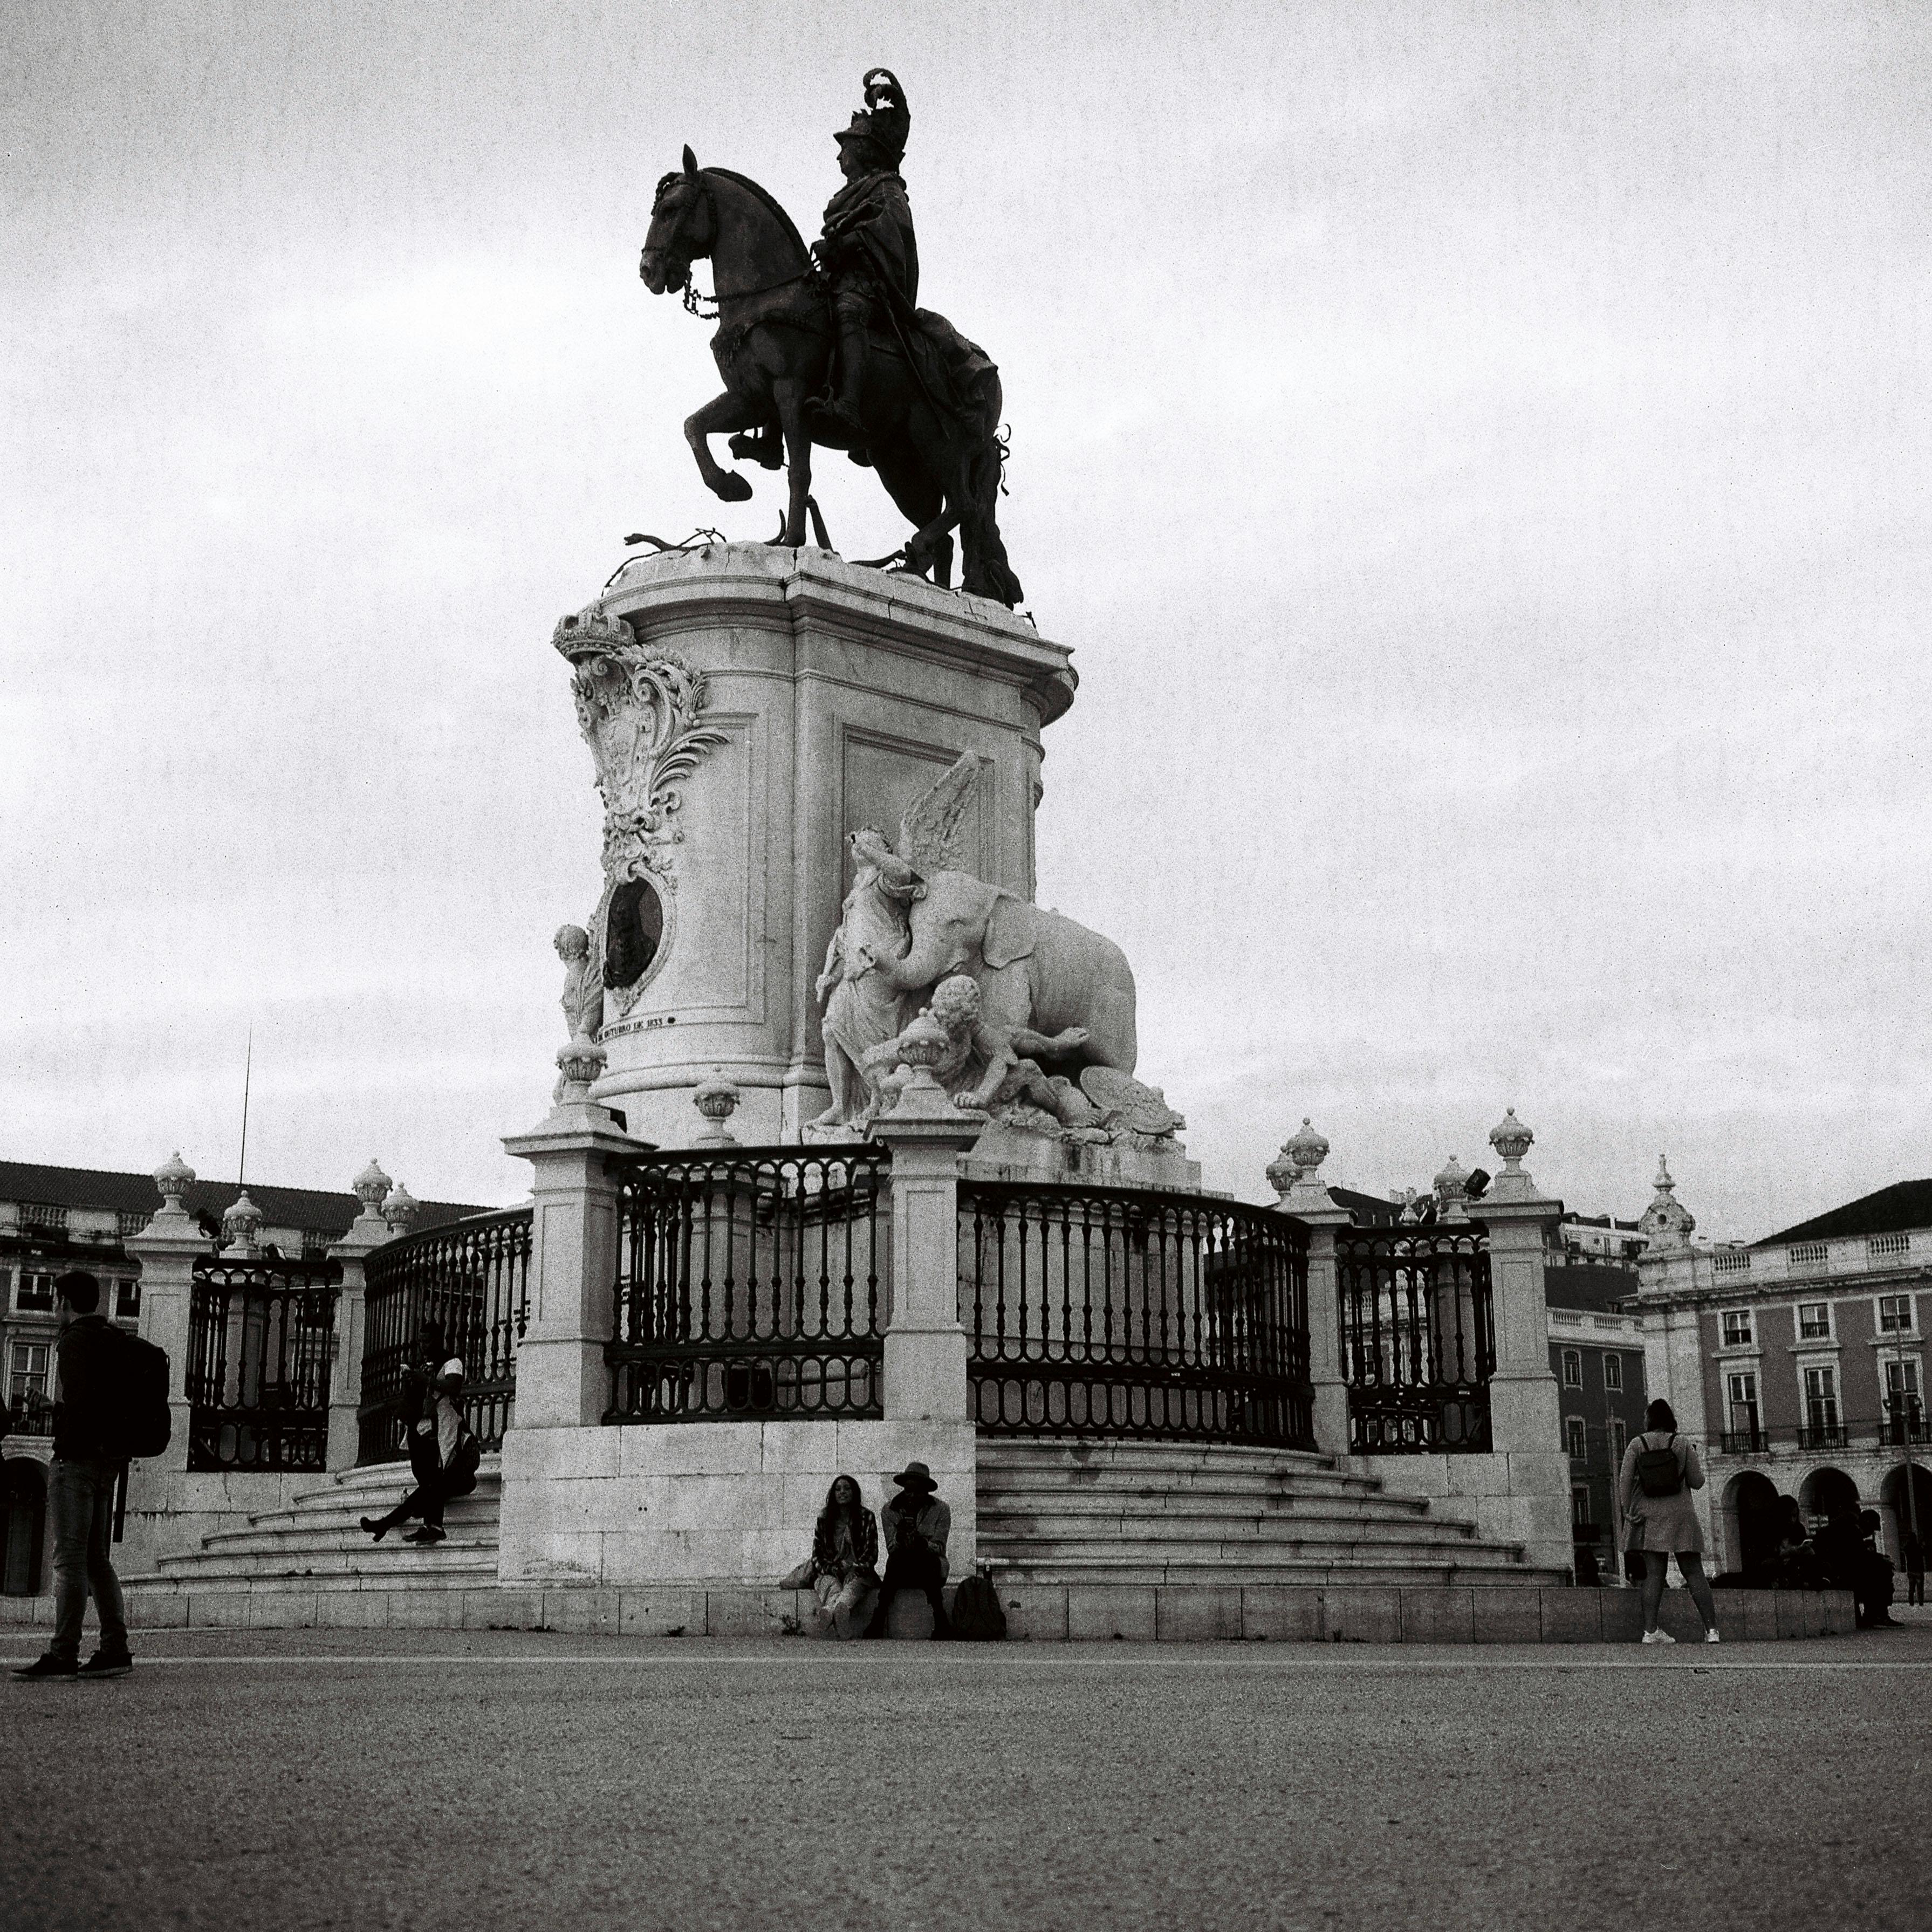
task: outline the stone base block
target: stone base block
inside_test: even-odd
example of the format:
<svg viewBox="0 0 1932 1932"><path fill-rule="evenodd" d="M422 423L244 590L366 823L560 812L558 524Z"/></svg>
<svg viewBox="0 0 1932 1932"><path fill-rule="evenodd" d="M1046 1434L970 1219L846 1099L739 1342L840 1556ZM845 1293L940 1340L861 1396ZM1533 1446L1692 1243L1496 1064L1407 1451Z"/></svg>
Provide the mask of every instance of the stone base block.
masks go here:
<svg viewBox="0 0 1932 1932"><path fill-rule="evenodd" d="M1635 1644L1642 1629L1638 1592L1555 1587L1209 1586L1007 1584L1000 1588L1010 1641L1275 1642L1454 1645L1499 1642ZM128 1600L134 1629L358 1628L520 1629L662 1637L772 1638L805 1634L814 1627L812 1593L711 1581L653 1587L338 1589L260 1585L250 1589L133 1591ZM1856 1627L1848 1592L1718 1592L1720 1630L1726 1641L1846 1634ZM931 1614L922 1597L902 1594L890 1614L890 1636L910 1642L928 1637ZM1660 1622L1681 1642L1696 1642L1702 1628L1687 1592L1667 1592ZM51 1599L0 1599L41 1609L38 1618L9 1618L13 1624L51 1628Z"/></svg>
<svg viewBox="0 0 1932 1932"><path fill-rule="evenodd" d="M835 1474L849 1474L859 1483L866 1506L878 1513L896 1491L890 1477L915 1459L927 1463L953 1514L949 1562L954 1577L969 1574L974 1558L977 1442L970 1422L958 1420L729 1423L511 1430L504 1448L499 1573L504 1582L562 1592L574 1588L678 1586L701 1581L770 1587L811 1552L813 1527Z"/></svg>

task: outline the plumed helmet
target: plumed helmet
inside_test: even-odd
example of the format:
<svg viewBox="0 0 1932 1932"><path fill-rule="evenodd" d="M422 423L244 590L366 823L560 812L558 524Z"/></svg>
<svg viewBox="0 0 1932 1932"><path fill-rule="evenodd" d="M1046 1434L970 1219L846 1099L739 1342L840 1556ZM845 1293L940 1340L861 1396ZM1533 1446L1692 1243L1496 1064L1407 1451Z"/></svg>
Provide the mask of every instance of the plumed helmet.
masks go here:
<svg viewBox="0 0 1932 1932"><path fill-rule="evenodd" d="M903 87L890 70L878 67L867 71L862 80L866 108L854 113L848 128L836 137L839 143L860 140L874 149L886 165L896 169L904 154L909 136L910 118Z"/></svg>

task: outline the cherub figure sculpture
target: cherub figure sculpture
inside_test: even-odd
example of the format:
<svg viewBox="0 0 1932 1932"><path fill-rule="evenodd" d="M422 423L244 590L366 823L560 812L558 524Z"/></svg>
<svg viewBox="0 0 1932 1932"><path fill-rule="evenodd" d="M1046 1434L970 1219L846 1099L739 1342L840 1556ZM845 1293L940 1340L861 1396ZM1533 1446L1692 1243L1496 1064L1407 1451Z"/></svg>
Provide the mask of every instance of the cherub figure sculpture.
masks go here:
<svg viewBox="0 0 1932 1932"><path fill-rule="evenodd" d="M956 866L958 832L986 760L969 751L914 802L902 819L896 849L876 827L863 827L850 836L856 873L815 988L825 1007L821 1026L832 1103L809 1126L820 1134L860 1126L877 1110L879 1092L870 1064L878 1048L896 1038L914 998L894 986L886 970L903 960L910 943L909 908L924 892L922 874Z"/></svg>
<svg viewBox="0 0 1932 1932"><path fill-rule="evenodd" d="M948 1044L932 1072L962 1111L986 1113L1017 1102L1037 1107L1067 1126L1088 1124L1094 1113L1077 1089L1048 1079L1030 1054L1067 1053L1085 1043L1084 1030L1072 1027L1049 1039L1025 1028L999 1028L984 1021L978 985L968 976L955 975L939 983L929 1004L930 1015L946 1031ZM897 1035L872 1048L864 1070L877 1096L877 1111L884 1111L896 1102L907 1076L898 1069L902 1042ZM1061 1111L1075 1103L1081 1118L1067 1120Z"/></svg>
<svg viewBox="0 0 1932 1932"><path fill-rule="evenodd" d="M566 984L560 1002L566 1022L567 1037L574 1038L580 1034L595 1041L602 1027L604 992L601 970L590 957L590 936L584 928L566 923L554 935L554 945L566 969Z"/></svg>

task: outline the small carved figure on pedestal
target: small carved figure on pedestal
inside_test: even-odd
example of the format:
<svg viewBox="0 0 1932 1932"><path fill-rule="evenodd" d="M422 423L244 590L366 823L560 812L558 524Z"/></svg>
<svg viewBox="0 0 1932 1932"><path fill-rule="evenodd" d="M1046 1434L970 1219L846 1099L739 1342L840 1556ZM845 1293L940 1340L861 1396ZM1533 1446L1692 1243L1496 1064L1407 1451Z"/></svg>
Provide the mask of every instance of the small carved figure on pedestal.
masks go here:
<svg viewBox="0 0 1932 1932"><path fill-rule="evenodd" d="M591 956L590 936L584 928L566 923L554 934L554 946L566 968L566 984L560 1002L566 1022L567 1037L575 1038L580 1033L594 1040L602 1028L604 991L601 973Z"/></svg>

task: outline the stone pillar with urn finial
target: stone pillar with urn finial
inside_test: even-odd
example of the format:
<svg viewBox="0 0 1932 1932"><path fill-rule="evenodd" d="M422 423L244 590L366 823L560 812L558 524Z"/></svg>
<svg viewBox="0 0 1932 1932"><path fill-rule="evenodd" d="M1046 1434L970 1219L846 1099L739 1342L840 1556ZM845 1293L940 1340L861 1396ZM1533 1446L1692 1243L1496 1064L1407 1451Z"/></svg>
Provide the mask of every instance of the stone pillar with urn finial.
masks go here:
<svg viewBox="0 0 1932 1932"><path fill-rule="evenodd" d="M1312 1387L1312 1426L1316 1447L1326 1454L1346 1455L1350 1446L1348 1391L1342 1366L1339 1288L1336 1258L1336 1231L1352 1223L1351 1211L1335 1201L1318 1172L1330 1152L1330 1144L1305 1116L1300 1130L1282 1145L1279 1157L1266 1168L1267 1178L1277 1192L1276 1210L1295 1216L1308 1228L1307 1288L1310 1378Z"/></svg>
<svg viewBox="0 0 1932 1932"><path fill-rule="evenodd" d="M360 1446L358 1414L362 1393L362 1368L366 1348L366 1259L370 1252L394 1237L382 1210L394 1185L374 1156L350 1185L359 1205L356 1218L328 1252L341 1269L334 1317L333 1358L330 1376L327 1466L332 1472L352 1468L358 1460Z"/></svg>
<svg viewBox="0 0 1932 1932"><path fill-rule="evenodd" d="M1544 1196L1522 1164L1535 1136L1510 1108L1488 1138L1503 1165L1479 1204L1490 1256L1496 1355L1489 1390L1492 1448L1491 1462L1502 1465L1485 1499L1480 1526L1522 1544L1531 1562L1550 1568L1567 1568L1573 1561L1569 1466L1562 1438L1558 1384L1550 1361L1544 1270L1547 1231L1563 1211L1562 1201Z"/></svg>
<svg viewBox="0 0 1932 1932"><path fill-rule="evenodd" d="M125 1252L139 1259L141 1267L140 1335L164 1351L169 1359L171 1432L168 1448L160 1457L145 1460L136 1468L145 1476L186 1470L188 1462L190 1414L188 1390L194 1262L208 1254L212 1244L185 1204L185 1194L197 1178L177 1150L153 1174L161 1203L145 1229L125 1240Z"/></svg>
<svg viewBox="0 0 1932 1932"><path fill-rule="evenodd" d="M579 1031L556 1055L563 1079L550 1114L531 1132L504 1138L506 1152L531 1162L532 1211L529 1326L518 1348L515 1431L582 1426L601 1423L609 1400L609 1375L602 1352L611 1334L616 1263L616 1186L605 1166L610 1156L641 1151L646 1145L620 1131L609 1109L591 1100L591 1089L606 1064L604 1048ZM511 1453L506 1446L506 1479L510 1478Z"/></svg>

